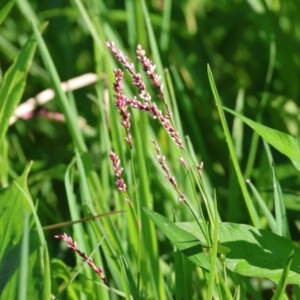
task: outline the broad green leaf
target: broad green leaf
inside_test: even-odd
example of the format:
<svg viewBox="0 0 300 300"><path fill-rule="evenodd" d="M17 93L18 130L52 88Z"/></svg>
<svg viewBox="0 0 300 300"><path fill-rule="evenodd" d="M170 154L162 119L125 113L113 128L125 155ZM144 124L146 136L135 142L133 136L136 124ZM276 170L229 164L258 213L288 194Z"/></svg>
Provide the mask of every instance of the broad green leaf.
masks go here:
<svg viewBox="0 0 300 300"><path fill-rule="evenodd" d="M223 109L229 112L242 120L249 126L259 135L280 152L286 156L291 159L296 168L300 171L300 141L292 136L260 124L247 118L242 115L235 112L230 109L223 107Z"/></svg>
<svg viewBox="0 0 300 300"><path fill-rule="evenodd" d="M21 98L25 87L26 82L26 78L27 72L30 66L36 47L36 42L34 37L31 37L27 42L22 48L19 54L14 61L13 65L7 71L4 76L3 82L0 89L0 140L3 138L6 132L9 125L9 120Z"/></svg>
<svg viewBox="0 0 300 300"><path fill-rule="evenodd" d="M0 191L0 210L1 214L0 223L0 234L1 238L0 249L0 299L17 299L20 284L27 285L27 290L21 299L50 299L50 277L48 256L45 241L42 235L42 231L34 210L34 207L26 186L26 180L29 166L20 178L19 178L8 187ZM24 235L24 215L27 215L29 229ZM27 264L24 265L24 254L28 249ZM23 274L26 269L28 270L27 274ZM24 241L27 235L28 240Z"/></svg>
<svg viewBox="0 0 300 300"><path fill-rule="evenodd" d="M210 265L208 257L205 252L209 248L204 248L200 242L195 236L180 228L172 222L163 216L146 208L143 208L144 211L148 216L166 236L176 247L180 251L185 255L195 264L208 270L210 269ZM204 243L205 240L203 238L202 241Z"/></svg>
<svg viewBox="0 0 300 300"><path fill-rule="evenodd" d="M219 244L230 249L226 256L224 263L226 267L232 271L245 276L268 278L278 283L286 266L286 262L290 255L291 251L294 251L294 256L286 283L297 284L300 282L300 249L294 246L290 240L265 230L259 229L249 225L228 223L219 223ZM144 207L144 211L173 244L196 265L210 271L210 263L211 255L209 249L204 247L205 239L203 234L197 222L173 223L166 218Z"/></svg>
<svg viewBox="0 0 300 300"><path fill-rule="evenodd" d="M219 223L219 241L223 246L228 247L231 251L226 255L225 266L232 271L245 276L258 277L265 277L278 283L286 266L286 262L290 255L291 251L295 252L288 277L287 283L296 284L300 283L300 249L294 246L290 240L265 230L255 228L249 225L228 223ZM176 223L175 226L193 235L200 241L205 241L197 223L185 222L187 223Z"/></svg>

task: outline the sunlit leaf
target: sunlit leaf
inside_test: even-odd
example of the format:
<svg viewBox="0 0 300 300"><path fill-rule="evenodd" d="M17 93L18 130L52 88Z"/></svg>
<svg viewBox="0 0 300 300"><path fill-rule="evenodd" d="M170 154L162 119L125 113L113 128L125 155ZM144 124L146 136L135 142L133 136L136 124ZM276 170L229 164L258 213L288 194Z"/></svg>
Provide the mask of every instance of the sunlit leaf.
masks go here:
<svg viewBox="0 0 300 300"><path fill-rule="evenodd" d="M300 280L300 249L294 246L290 240L265 230L257 229L249 225L228 223L219 223L219 243L231 250L227 254L224 262L226 267L232 271L245 276L268 278L278 283L286 266L286 262L290 255L291 251L295 253L286 282L297 284ZM210 251L201 245L206 242L197 222L174 223L159 214L144 208L144 211L173 244L196 265L208 270L210 269Z"/></svg>
<svg viewBox="0 0 300 300"><path fill-rule="evenodd" d="M233 111L233 110L223 107L223 109L229 112L242 120L249 126L259 135L280 152L286 156L291 159L296 168L300 171L300 141L292 136L260 124Z"/></svg>
<svg viewBox="0 0 300 300"><path fill-rule="evenodd" d="M7 71L4 76L3 82L0 89L0 139L2 139L6 132L9 125L9 120L21 98L25 88L27 72L31 63L36 47L36 42L34 37L31 37L28 41L22 48L19 54L16 58L12 66Z"/></svg>

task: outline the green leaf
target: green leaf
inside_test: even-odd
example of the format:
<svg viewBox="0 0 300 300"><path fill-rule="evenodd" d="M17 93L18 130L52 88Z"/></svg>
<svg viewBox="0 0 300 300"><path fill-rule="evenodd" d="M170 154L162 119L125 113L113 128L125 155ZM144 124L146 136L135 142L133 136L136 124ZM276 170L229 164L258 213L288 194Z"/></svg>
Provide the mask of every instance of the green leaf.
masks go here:
<svg viewBox="0 0 300 300"><path fill-rule="evenodd" d="M300 141L287 134L268 127L260 124L247 118L242 115L235 112L230 109L223 107L223 109L229 112L242 120L249 126L259 135L263 138L276 149L280 152L286 156L291 159L291 160L299 172L300 170Z"/></svg>
<svg viewBox="0 0 300 300"><path fill-rule="evenodd" d="M290 240L265 230L255 228L249 225L228 223L219 223L219 242L224 246L228 247L231 251L226 255L225 266L232 271L245 276L258 277L265 277L278 283L286 266L286 262L290 255L291 251L295 252L294 258L290 270L287 283L298 284L300 280L300 249L294 246ZM204 237L201 232L197 223L186 222L188 223L176 223L175 226L195 236L198 240L203 241Z"/></svg>
<svg viewBox="0 0 300 300"><path fill-rule="evenodd" d="M0 12L0 26L4 20L9 13L12 8L14 5L16 1L17 0L12 0L8 2L7 3L2 9Z"/></svg>
<svg viewBox="0 0 300 300"><path fill-rule="evenodd" d="M27 290L21 299L50 299L50 277L48 256L45 241L42 235L42 229L36 217L35 210L26 185L26 179L29 168L28 166L23 175L19 178L7 188L0 191L0 210L1 214L0 223L0 234L1 238L0 249L0 299L17 299L19 289L20 285L27 286ZM28 218L28 226L24 228L24 224L26 224L26 218ZM26 251L27 253L26 262L24 262ZM29 240L25 241L26 237ZM23 272L27 269L26 273Z"/></svg>
<svg viewBox="0 0 300 300"><path fill-rule="evenodd" d="M4 76L3 82L0 89L0 140L4 137L9 125L9 121L10 117L13 113L16 107L20 101L25 88L27 72L30 66L36 47L36 42L34 37L31 37L27 42L22 48L19 54L14 61L13 65L7 71Z"/></svg>
<svg viewBox="0 0 300 300"><path fill-rule="evenodd" d="M264 1L256 0L247 0L247 1L250 6L255 12L255 13L259 14L263 14L265 12L265 8L263 2Z"/></svg>
<svg viewBox="0 0 300 300"><path fill-rule="evenodd" d="M272 300L278 300L283 299L283 297L285 290L287 282L289 272L291 264L293 260L294 254L294 252L293 249L290 255L286 264L286 266L278 284L276 291L273 297L272 296Z"/></svg>
<svg viewBox="0 0 300 300"><path fill-rule="evenodd" d="M128 300L129 300L131 295L133 299L142 299L139 294L138 288L136 283L135 282L134 277L130 268L124 256L122 256L120 257L120 261L122 272L122 277L125 282L125 286L126 286L125 292ZM130 295L129 293L130 290Z"/></svg>
<svg viewBox="0 0 300 300"><path fill-rule="evenodd" d="M166 236L173 244L179 250L185 255L196 265L204 268L208 270L210 269L210 265L207 254L205 252L206 250L203 251L203 246L197 238L193 235L185 230L181 229L175 224L163 216L146 208L143 208L144 211L148 216ZM202 239L204 244L205 239Z"/></svg>
<svg viewBox="0 0 300 300"><path fill-rule="evenodd" d="M217 251L219 236L218 238L219 233L218 230L219 230L218 226L219 224L217 206L216 198L215 196L214 203L214 224L213 243L212 247L211 264L211 269L209 273L208 288L207 295L207 299L212 299L213 297L214 285L216 284L217 287L220 287L218 278L217 267Z"/></svg>
<svg viewBox="0 0 300 300"><path fill-rule="evenodd" d="M243 194L245 202L253 224L257 227L262 227L255 207L252 202L246 187L245 181L243 177L237 156L235 152L234 146L229 130L221 102L215 83L209 64L207 67L208 76L210 84L218 111L222 125L224 134L226 139L231 158L238 180L239 185Z"/></svg>
<svg viewBox="0 0 300 300"><path fill-rule="evenodd" d="M219 223L219 244L230 249L224 262L226 267L233 272L246 276L268 278L278 283L286 266L286 262L292 250L295 252L294 257L286 283L297 284L300 282L300 249L294 246L290 240L265 230L259 229L249 225L228 223ZM205 241L205 238L197 222L173 223L166 218L144 207L144 211L157 226L175 246L195 264L207 270L210 270L211 251L203 250Z"/></svg>
<svg viewBox="0 0 300 300"><path fill-rule="evenodd" d="M61 85L61 81L52 59L44 41L35 23L32 23L33 32L34 32L39 48L42 57L45 65L49 73L50 77L56 96L57 101L61 109L64 114L66 119L66 123L73 140L75 147L79 149L80 152L86 152L86 146L83 139L82 134L78 127L77 120L77 116L75 110L71 106L66 95L62 90Z"/></svg>

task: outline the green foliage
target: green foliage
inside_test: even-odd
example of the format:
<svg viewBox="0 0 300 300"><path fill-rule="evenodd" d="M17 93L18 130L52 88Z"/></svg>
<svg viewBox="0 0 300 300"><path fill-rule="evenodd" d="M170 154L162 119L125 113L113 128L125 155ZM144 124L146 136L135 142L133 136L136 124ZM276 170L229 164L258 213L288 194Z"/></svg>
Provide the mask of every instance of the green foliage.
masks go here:
<svg viewBox="0 0 300 300"><path fill-rule="evenodd" d="M227 108L223 108L226 110L241 119L266 141L283 154L289 158L290 158L297 170L300 171L300 144L299 140L289 135L279 131L260 124L249 119Z"/></svg>
<svg viewBox="0 0 300 300"><path fill-rule="evenodd" d="M17 105L20 101L25 88L27 71L29 67L36 48L36 41L32 36L28 41L23 47L19 54L16 58L13 64L10 68L5 74L1 87L0 92L0 139L3 139L9 125L9 118L13 113Z"/></svg>
<svg viewBox="0 0 300 300"><path fill-rule="evenodd" d="M220 223L219 233L219 253L222 245L226 251L226 257L224 261L227 268L232 271L245 276L264 277L268 278L276 282L278 282L291 252L295 250L295 254L289 275L287 279L287 283L295 283L299 282L300 270L299 266L300 252L299 248L295 247L291 241L270 232L247 225L240 224ZM186 255L192 262L208 271L212 269L209 262L212 254L212 249L205 244L205 239L197 223L181 223L175 224L171 222L166 218L149 210L144 210L160 229L182 253Z"/></svg>
<svg viewBox="0 0 300 300"><path fill-rule="evenodd" d="M194 299L300 299L300 256L298 239L299 225L299 107L298 103L300 68L298 53L300 25L297 12L298 4L273 1L138 1L11 1L0 4L0 50L1 54L0 79L0 214L0 298L15 299ZM141 101L141 88L133 77L105 46L104 41L113 41L135 67L135 73L141 73L151 99L142 109L127 107L122 116L116 104L116 80L113 69L120 68L124 73L122 92L130 99ZM155 84L135 54L139 43L161 77ZM126 112L130 113L132 149L125 140L126 132L120 122ZM109 158L112 150L120 159L118 177ZM80 75L93 75L89 84L80 77L78 86L72 81L61 83ZM116 177L125 181L126 191L118 191ZM62 241L53 237L64 232L72 239ZM60 224L61 229L42 230L48 224ZM28 162L34 160L29 173ZM41 24L47 25L41 34ZM74 221L70 227L64 221ZM173 114L168 115L168 106Z"/></svg>
<svg viewBox="0 0 300 300"><path fill-rule="evenodd" d="M47 246L43 236L42 229L35 211L34 205L27 189L26 181L29 170L29 165L22 175L8 187L1 190L1 199L0 204L1 218L0 222L1 234L0 256L1 282L0 294L2 299L22 299L25 294L29 298L34 298L45 299L50 297L50 275Z"/></svg>

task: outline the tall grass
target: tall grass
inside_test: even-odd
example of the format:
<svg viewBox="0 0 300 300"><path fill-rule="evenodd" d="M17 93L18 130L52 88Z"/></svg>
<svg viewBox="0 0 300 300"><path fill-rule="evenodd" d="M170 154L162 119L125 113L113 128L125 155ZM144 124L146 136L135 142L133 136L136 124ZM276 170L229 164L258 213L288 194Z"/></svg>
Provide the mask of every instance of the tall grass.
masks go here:
<svg viewBox="0 0 300 300"><path fill-rule="evenodd" d="M297 103L299 64L293 50L298 41L299 23L291 3L281 8L274 3L262 6L257 2L242 3L226 1L217 5L213 1L176 3L172 2L125 1L124 6L110 1L74 1L68 3L12 1L0 6L0 50L2 54L0 98L0 157L1 161L0 220L0 299L220 299L299 299L300 254L297 241L299 210L297 188L299 180L299 108ZM91 82L81 89L62 82L93 71ZM52 88L56 95L51 102L46 94L37 94L48 88ZM35 95L37 100L25 101ZM57 224L49 230L44 226Z"/></svg>

